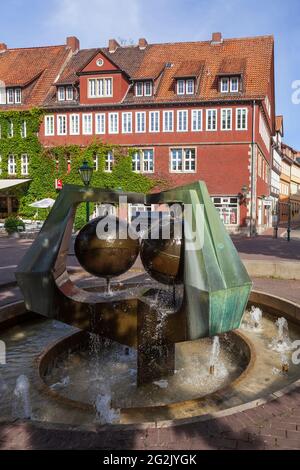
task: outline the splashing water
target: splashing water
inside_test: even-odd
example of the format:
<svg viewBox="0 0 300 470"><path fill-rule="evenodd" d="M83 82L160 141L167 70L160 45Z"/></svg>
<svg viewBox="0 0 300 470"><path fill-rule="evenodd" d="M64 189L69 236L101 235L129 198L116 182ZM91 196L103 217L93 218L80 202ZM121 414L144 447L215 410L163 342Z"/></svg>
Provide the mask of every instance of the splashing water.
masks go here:
<svg viewBox="0 0 300 470"><path fill-rule="evenodd" d="M293 349L292 343L289 336L289 332L288 323L287 321L283 316L276 321L276 327L278 328L278 332L276 337L274 338L269 346L272 349L278 352L291 351L289 350Z"/></svg>
<svg viewBox="0 0 300 470"><path fill-rule="evenodd" d="M209 361L210 372L211 376L215 374L215 370L217 366L219 361L220 351L220 341L218 336L214 336L213 341L212 348Z"/></svg>
<svg viewBox="0 0 300 470"><path fill-rule="evenodd" d="M257 307L253 306L252 307L250 313L250 317L251 325L253 329L260 329L261 327L262 315L263 313L261 309Z"/></svg>
<svg viewBox="0 0 300 470"><path fill-rule="evenodd" d="M30 385L27 376L21 375L17 380L15 388L13 394L13 410L12 408L13 417L21 419L31 419L32 412L31 408L30 393Z"/></svg>
<svg viewBox="0 0 300 470"><path fill-rule="evenodd" d="M110 424L114 423L119 422L120 418L120 409L114 409L111 404L111 395L108 393L101 393L97 396L95 404L97 419L101 424Z"/></svg>

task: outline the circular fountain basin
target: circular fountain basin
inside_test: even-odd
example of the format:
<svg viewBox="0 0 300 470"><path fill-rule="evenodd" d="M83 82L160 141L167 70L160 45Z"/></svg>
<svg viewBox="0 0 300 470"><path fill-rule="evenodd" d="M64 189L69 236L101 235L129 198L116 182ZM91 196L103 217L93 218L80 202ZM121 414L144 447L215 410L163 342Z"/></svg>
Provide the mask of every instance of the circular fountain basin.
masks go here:
<svg viewBox="0 0 300 470"><path fill-rule="evenodd" d="M72 327L36 316L30 318L25 316L22 323L14 325L13 307L9 307L8 317L0 332L0 339L5 341L7 349L7 364L0 366L0 415L2 419L11 420L12 397L17 378L21 375L26 375L30 383L30 394L33 420L58 425L94 425L101 422L101 415L96 417L95 402L99 394L104 395L110 389L113 407L121 410L114 421L118 424L166 426L193 420L205 419L251 407L280 395L282 391L300 379L300 367L291 363L288 374L280 374L281 360L280 354L269 347L277 332L275 322L278 317L285 316L289 322L291 341L300 339L300 307L284 300L253 292L249 303L261 307L264 313L261 328L255 329L248 326L248 317L240 330L221 337L221 365L214 376L209 376L209 357L212 341L208 339L176 345L176 375L166 378L167 382L154 383L137 389L135 385L135 352L111 342L103 349L98 349L97 361L89 354L87 334ZM16 307L16 313L22 316L22 307L19 303ZM5 320L5 309L1 309L1 318Z"/></svg>

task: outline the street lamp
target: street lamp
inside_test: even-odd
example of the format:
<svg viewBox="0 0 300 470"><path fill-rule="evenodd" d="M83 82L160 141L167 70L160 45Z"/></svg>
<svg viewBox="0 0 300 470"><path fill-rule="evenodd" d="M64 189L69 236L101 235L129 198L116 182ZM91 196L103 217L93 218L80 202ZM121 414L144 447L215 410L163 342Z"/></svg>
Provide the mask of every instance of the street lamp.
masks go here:
<svg viewBox="0 0 300 470"><path fill-rule="evenodd" d="M83 183L84 184L86 188L88 188L92 179L93 172L93 168L89 166L87 161L84 161L82 166L79 169L79 173ZM89 222L90 214L89 206L89 202L86 202L86 220L87 224Z"/></svg>

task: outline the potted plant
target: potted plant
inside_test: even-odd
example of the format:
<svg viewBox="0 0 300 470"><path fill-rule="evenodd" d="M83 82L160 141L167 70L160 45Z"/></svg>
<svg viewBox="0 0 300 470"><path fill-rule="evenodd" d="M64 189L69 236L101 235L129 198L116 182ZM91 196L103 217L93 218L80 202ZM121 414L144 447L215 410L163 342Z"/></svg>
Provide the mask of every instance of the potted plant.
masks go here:
<svg viewBox="0 0 300 470"><path fill-rule="evenodd" d="M11 216L6 219L4 223L4 227L6 231L9 236L15 238L19 238L19 232L24 231L25 229L25 224L22 219L16 216Z"/></svg>

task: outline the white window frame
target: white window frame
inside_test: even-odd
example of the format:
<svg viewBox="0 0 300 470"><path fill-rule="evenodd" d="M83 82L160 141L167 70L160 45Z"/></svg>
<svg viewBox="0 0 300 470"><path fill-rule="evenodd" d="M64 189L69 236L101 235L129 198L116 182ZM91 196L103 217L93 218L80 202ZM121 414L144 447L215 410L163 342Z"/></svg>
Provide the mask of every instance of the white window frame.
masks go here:
<svg viewBox="0 0 300 470"><path fill-rule="evenodd" d="M12 120L9 121L8 130L8 138L13 138L14 136L14 124Z"/></svg>
<svg viewBox="0 0 300 470"><path fill-rule="evenodd" d="M29 173L29 158L28 154L21 154L21 175L23 176L27 176Z"/></svg>
<svg viewBox="0 0 300 470"><path fill-rule="evenodd" d="M220 127L221 131L231 131L232 129L232 108L221 108L220 113ZM230 127L228 127L228 114L230 117ZM223 115L225 112L225 126L224 128Z"/></svg>
<svg viewBox="0 0 300 470"><path fill-rule="evenodd" d="M152 96L153 92L152 89L153 91L153 86L151 81L148 80L144 82L144 96L148 96L146 97ZM147 91L147 87L149 84L149 94Z"/></svg>
<svg viewBox="0 0 300 470"><path fill-rule="evenodd" d="M82 116L82 134L85 135L93 135L93 114L91 113L83 113ZM89 126L87 125L89 122Z"/></svg>
<svg viewBox="0 0 300 470"><path fill-rule="evenodd" d="M66 101L73 101L74 97L74 89L72 85L68 85L66 88Z"/></svg>
<svg viewBox="0 0 300 470"><path fill-rule="evenodd" d="M177 82L177 95L185 95L185 85L186 87L185 80L183 79L178 79ZM180 85L184 86L183 87L182 91L180 91Z"/></svg>
<svg viewBox="0 0 300 470"><path fill-rule="evenodd" d="M122 112L122 133L125 134L129 134L133 132L133 121L132 112Z"/></svg>
<svg viewBox="0 0 300 470"><path fill-rule="evenodd" d="M80 115L78 114L74 114L74 113L69 116L69 129L70 135L80 135Z"/></svg>
<svg viewBox="0 0 300 470"><path fill-rule="evenodd" d="M160 111L150 111L149 114L149 132L152 133L156 133L160 132ZM153 118L153 123L152 120L152 116ZM154 125L152 128L152 124Z"/></svg>
<svg viewBox="0 0 300 470"><path fill-rule="evenodd" d="M46 136L54 136L55 134L55 119L54 115L46 115L44 119L45 135Z"/></svg>
<svg viewBox="0 0 300 470"><path fill-rule="evenodd" d="M66 90L64 86L59 86L58 89L57 93L58 101L60 101L61 102L66 100Z"/></svg>
<svg viewBox="0 0 300 470"><path fill-rule="evenodd" d="M17 170L16 157L14 154L10 154L8 157L8 167L7 169L8 175L15 175L17 174ZM12 167L12 172L11 170Z"/></svg>
<svg viewBox="0 0 300 470"><path fill-rule="evenodd" d="M239 131L244 131L248 130L248 108L237 108L236 111L236 130ZM239 112L241 112L240 123L241 121L241 125L239 128L238 123L238 116ZM245 127L242 127L243 119L243 112L245 112Z"/></svg>
<svg viewBox="0 0 300 470"><path fill-rule="evenodd" d="M218 128L218 112L217 108L211 108L206 110L206 131L211 132L216 132ZM214 112L215 114L215 128L209 128L209 114L210 112ZM213 123L213 121L211 118L211 123Z"/></svg>
<svg viewBox="0 0 300 470"><path fill-rule="evenodd" d="M7 104L14 104L15 100L14 89L12 88L7 88L7 94L6 92L7 98L6 98L7 100Z"/></svg>
<svg viewBox="0 0 300 470"><path fill-rule="evenodd" d="M174 111L172 110L168 110L170 111L163 111L163 132L174 132ZM168 124L168 128L166 128L166 120L165 116L168 115L168 121L167 119ZM172 117L171 116L171 121L172 125L170 129L170 126L170 114Z"/></svg>
<svg viewBox="0 0 300 470"><path fill-rule="evenodd" d="M113 77L104 77L100 78L92 78L88 79L88 98L93 99L112 97L113 97Z"/></svg>
<svg viewBox="0 0 300 470"><path fill-rule="evenodd" d="M138 133L145 133L146 131L146 112L144 111L139 111L135 113L135 132ZM140 123L144 122L143 123L143 129L142 127L140 131L138 125L139 115L143 116L144 119L142 120L141 118Z"/></svg>
<svg viewBox="0 0 300 470"><path fill-rule="evenodd" d="M118 134L119 132L119 113L117 112L112 112L108 114L109 124L109 134ZM116 116L116 120L115 122L115 118ZM115 126L116 123L116 128ZM113 118L113 122L112 120ZM113 123L113 127L112 125Z"/></svg>
<svg viewBox="0 0 300 470"><path fill-rule="evenodd" d="M231 77L230 80L230 91L231 93L235 93L239 92L239 77ZM233 89L233 82L236 81L237 83L237 89Z"/></svg>
<svg viewBox="0 0 300 470"><path fill-rule="evenodd" d="M98 135L102 135L106 133L106 114L104 113L96 113L95 116L95 134Z"/></svg>
<svg viewBox="0 0 300 470"><path fill-rule="evenodd" d="M25 139L27 136L27 124L26 120L23 120L21 124L20 134L22 139Z"/></svg>
<svg viewBox="0 0 300 470"><path fill-rule="evenodd" d="M135 87L135 96L140 97L142 97L144 93L144 89L143 82L139 81L140 82L136 82ZM141 91L139 94L138 90L139 92L139 88L140 86L140 91Z"/></svg>
<svg viewBox="0 0 300 470"><path fill-rule="evenodd" d="M197 172L197 148L195 147L191 147L186 146L182 147L170 147L169 152L169 169L170 173L174 173L181 174L183 173L188 174L193 174ZM181 152L182 157L181 161L182 165L182 169L173 169L173 151L178 152L182 151ZM188 169L187 171L186 166L186 162L188 161L192 161L186 158L186 152L189 151L194 151L194 153L195 159L194 157L195 168L194 170ZM176 161L177 163L180 161L177 157ZM178 163L176 166L178 167Z"/></svg>
<svg viewBox="0 0 300 470"><path fill-rule="evenodd" d="M186 94L189 95L193 95L195 92L195 80L191 78L189 79L187 79L185 85ZM192 84L192 88L190 92L189 87L190 82Z"/></svg>
<svg viewBox="0 0 300 470"><path fill-rule="evenodd" d="M105 163L104 172L107 173L111 173L113 169L114 161L114 156L112 151L109 151L105 157Z"/></svg>
<svg viewBox="0 0 300 470"><path fill-rule="evenodd" d="M132 156L132 168L133 172L138 173L152 174L155 170L155 152L154 148L150 147L144 147L146 148L138 149ZM146 169L146 166L147 160L145 156L145 152L152 152L152 164L152 170ZM140 169L136 169L139 164Z"/></svg>
<svg viewBox="0 0 300 470"><path fill-rule="evenodd" d="M177 132L188 132L189 128L189 125L188 110L177 110ZM186 128L184 129L180 129L180 113L183 113L183 116L186 116ZM184 119L182 119L182 124L184 121Z"/></svg>
<svg viewBox="0 0 300 470"><path fill-rule="evenodd" d="M230 88L230 84L229 77L222 77L220 83L220 92L223 93L229 93ZM223 85L226 84L226 89L223 89Z"/></svg>
<svg viewBox="0 0 300 470"><path fill-rule="evenodd" d="M15 100L15 104L21 104L22 102L22 92L21 88L17 87L19 88L15 88L14 93Z"/></svg>
<svg viewBox="0 0 300 470"><path fill-rule="evenodd" d="M202 131L203 127L203 113L202 109L192 109L191 112L191 131L194 132L198 132ZM198 116L200 115L201 116L200 121L200 128L199 125L199 120ZM196 119L194 119L194 115L196 114ZM197 125L195 126L194 127L195 121Z"/></svg>
<svg viewBox="0 0 300 470"><path fill-rule="evenodd" d="M66 115L61 114L57 115L57 135L60 136L67 135L67 115ZM60 125L60 118L62 118L65 122L65 132L61 132Z"/></svg>

